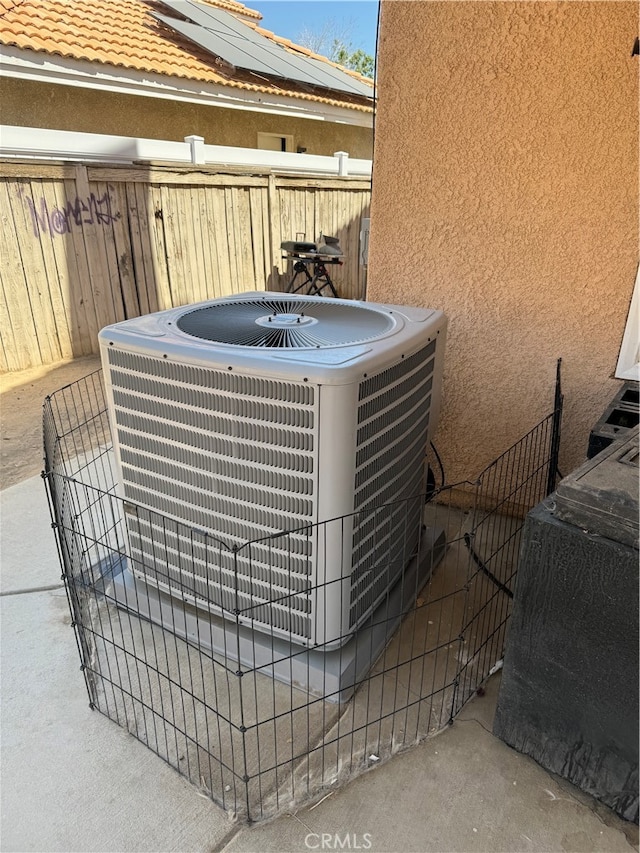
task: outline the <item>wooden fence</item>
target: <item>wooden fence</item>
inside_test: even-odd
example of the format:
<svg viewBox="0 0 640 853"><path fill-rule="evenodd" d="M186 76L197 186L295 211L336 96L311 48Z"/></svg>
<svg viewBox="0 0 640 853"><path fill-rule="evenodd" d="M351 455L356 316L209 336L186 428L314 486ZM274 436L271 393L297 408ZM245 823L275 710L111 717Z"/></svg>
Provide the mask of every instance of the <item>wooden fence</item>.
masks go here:
<svg viewBox="0 0 640 853"><path fill-rule="evenodd" d="M97 333L104 325L142 314L225 295L254 290L284 290L291 274L288 263L281 258L280 241L299 238L314 239L321 233L337 236L346 255L344 265L330 268L340 297L364 298L364 271L358 262L361 218L369 216L370 181L356 178L290 177L241 171L221 171L205 167L44 164L5 161L0 163L0 287L0 372L12 371L97 352Z"/></svg>

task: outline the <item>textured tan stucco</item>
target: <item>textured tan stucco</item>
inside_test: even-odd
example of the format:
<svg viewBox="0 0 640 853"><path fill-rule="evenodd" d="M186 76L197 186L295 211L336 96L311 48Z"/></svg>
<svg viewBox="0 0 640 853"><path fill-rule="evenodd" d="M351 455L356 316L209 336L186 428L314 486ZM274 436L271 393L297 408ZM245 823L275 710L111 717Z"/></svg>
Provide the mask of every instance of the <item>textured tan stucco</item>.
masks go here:
<svg viewBox="0 0 640 853"><path fill-rule="evenodd" d="M638 31L639 5L635 2L385 2L381 22L368 299L444 309L450 320L442 417L437 440L450 480L475 474L552 409L556 357L562 356L565 411L560 467L565 473L584 459L589 431L620 384L612 379L633 287L638 255L638 58L630 55Z"/></svg>
<svg viewBox="0 0 640 853"><path fill-rule="evenodd" d="M0 78L0 100L2 124L182 141L189 134L202 135L206 143L253 148L257 147L257 131L294 135L294 151L301 145L310 154L331 155L337 150L346 150L352 157L370 159L372 155L372 130L333 122L305 119L132 95L102 92L84 88L19 80L11 78Z"/></svg>

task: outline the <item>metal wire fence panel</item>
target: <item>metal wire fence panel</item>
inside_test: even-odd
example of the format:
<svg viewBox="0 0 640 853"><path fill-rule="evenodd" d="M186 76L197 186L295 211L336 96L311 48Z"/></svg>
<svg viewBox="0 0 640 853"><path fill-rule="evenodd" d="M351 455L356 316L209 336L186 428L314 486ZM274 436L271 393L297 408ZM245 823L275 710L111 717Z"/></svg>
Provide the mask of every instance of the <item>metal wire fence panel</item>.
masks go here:
<svg viewBox="0 0 640 853"><path fill-rule="evenodd" d="M463 537L472 559L464 626L461 633L467 650L460 670L453 712L454 716L495 668L501 665L516 578L522 531L527 512L543 499L554 487L557 469L558 433L563 400L557 391L556 396L556 409L483 471L477 482L476 505L472 527Z"/></svg>
<svg viewBox="0 0 640 853"><path fill-rule="evenodd" d="M259 820L314 798L447 726L502 656L524 513L543 496L554 463L557 417L549 416L472 483L456 484L455 494L466 493L465 510L452 505L449 487L431 485L428 494L366 509L341 517L233 545L218 540L205 530L154 512L122 496L111 441L100 372L47 398L44 412L45 476L75 634L91 706L123 726L222 807L242 820ZM301 569L309 552L316 556L308 571Z"/></svg>

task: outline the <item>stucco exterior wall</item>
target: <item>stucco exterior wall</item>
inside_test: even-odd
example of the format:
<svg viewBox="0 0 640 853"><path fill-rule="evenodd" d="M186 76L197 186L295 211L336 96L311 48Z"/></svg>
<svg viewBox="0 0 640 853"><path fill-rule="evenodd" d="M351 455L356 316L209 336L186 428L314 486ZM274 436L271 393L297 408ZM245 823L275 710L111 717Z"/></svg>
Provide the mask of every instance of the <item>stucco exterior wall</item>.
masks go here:
<svg viewBox="0 0 640 853"><path fill-rule="evenodd" d="M299 146L305 147L308 154L331 155L337 150L346 150L352 157L370 159L372 155L372 132L370 128L211 106L132 95L125 95L57 84L47 84L10 78L0 78L0 99L2 124L182 141L187 134L203 135L206 143L253 148L257 147L257 131L294 136L293 151Z"/></svg>
<svg viewBox="0 0 640 853"><path fill-rule="evenodd" d="M378 110L376 120L368 299L442 308L450 319L442 416L437 441L450 481L475 474L552 409L556 358L562 356L565 411L560 468L566 473L584 459L589 431L620 384L613 376L638 264L638 58L631 55L639 18L638 2L435 2L383 0L378 63Z"/></svg>

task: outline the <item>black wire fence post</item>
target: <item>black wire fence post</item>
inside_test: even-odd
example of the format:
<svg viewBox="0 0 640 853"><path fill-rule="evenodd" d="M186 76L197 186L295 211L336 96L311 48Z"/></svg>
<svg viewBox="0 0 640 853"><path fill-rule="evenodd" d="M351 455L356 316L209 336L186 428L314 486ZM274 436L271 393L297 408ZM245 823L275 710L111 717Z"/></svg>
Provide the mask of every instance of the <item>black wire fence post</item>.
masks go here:
<svg viewBox="0 0 640 853"><path fill-rule="evenodd" d="M554 408L552 426L552 433L549 465L546 494L551 494L555 489L557 481L559 456L561 433L561 427L563 404L564 398L561 386L561 369L562 359L558 357L556 368L556 377L554 401Z"/></svg>

